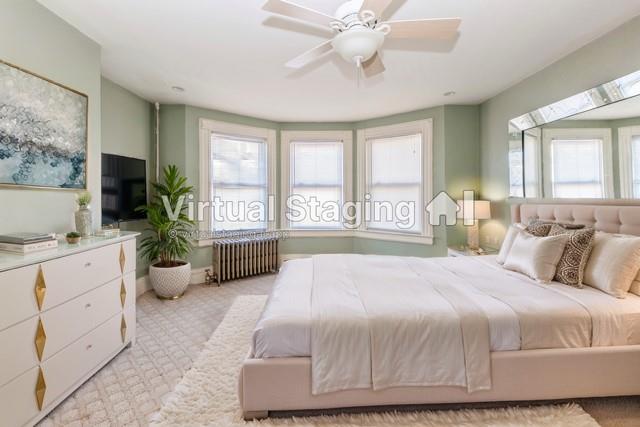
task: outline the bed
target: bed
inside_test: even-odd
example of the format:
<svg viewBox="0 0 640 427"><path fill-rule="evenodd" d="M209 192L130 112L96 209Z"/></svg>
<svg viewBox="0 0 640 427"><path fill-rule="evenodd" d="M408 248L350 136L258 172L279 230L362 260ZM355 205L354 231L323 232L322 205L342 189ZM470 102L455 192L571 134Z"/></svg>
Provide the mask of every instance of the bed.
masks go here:
<svg viewBox="0 0 640 427"><path fill-rule="evenodd" d="M270 411L291 411L373 406L540 400L640 394L640 296L632 295L620 300L592 288L577 289L557 283L542 285L518 273L504 271L491 256L432 259L347 255L290 261L285 264L253 334L252 348L240 372L239 395L245 419L266 417ZM513 205L512 221L533 218L585 224L606 232L640 235L640 206L555 205L526 205ZM430 303L427 315L401 330L388 327L396 316L413 311L411 295ZM372 284L358 290L361 298L352 299L351 282ZM396 279L407 292L390 292L388 284ZM406 348L400 355L384 348ZM322 280L323 286L313 288L313 280ZM324 277L313 274L314 266ZM367 320L366 312L377 314ZM344 280L357 274L358 280ZM434 286L420 286L425 280ZM312 324L312 319L327 319ZM430 362L415 364L416 359Z"/></svg>

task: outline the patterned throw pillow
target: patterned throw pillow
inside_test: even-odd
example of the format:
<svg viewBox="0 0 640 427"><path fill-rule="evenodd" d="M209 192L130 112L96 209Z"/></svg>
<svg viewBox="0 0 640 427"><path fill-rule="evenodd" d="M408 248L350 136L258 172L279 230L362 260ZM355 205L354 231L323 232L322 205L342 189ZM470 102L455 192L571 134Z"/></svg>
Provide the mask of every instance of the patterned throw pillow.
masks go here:
<svg viewBox="0 0 640 427"><path fill-rule="evenodd" d="M550 231L553 224L535 220L531 220L525 229L525 231L537 237L544 237L548 236Z"/></svg>
<svg viewBox="0 0 640 427"><path fill-rule="evenodd" d="M563 254L558 264L554 280L575 287L582 288L585 268L594 245L595 231L593 228L576 229L569 230L557 224L553 224L550 229L549 236L564 235L569 235L569 239L567 243Z"/></svg>
<svg viewBox="0 0 640 427"><path fill-rule="evenodd" d="M525 231L535 236L540 237L544 237L548 236L551 229L553 225L561 226L563 229L570 230L583 229L586 227L582 224L558 223L552 221L536 219L530 219Z"/></svg>

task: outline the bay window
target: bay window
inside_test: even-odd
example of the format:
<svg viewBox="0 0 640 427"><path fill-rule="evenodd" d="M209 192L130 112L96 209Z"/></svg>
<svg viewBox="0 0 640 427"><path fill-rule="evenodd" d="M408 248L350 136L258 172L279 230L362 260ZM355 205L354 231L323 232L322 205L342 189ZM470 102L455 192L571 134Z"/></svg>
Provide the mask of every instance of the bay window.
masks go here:
<svg viewBox="0 0 640 427"><path fill-rule="evenodd" d="M432 146L432 120L422 121L376 128L358 130L359 177L360 201L364 202L360 231L362 237L384 238L384 235L402 236L398 238L389 237L392 240L410 240L423 241L431 238L431 228L426 219L425 205L430 202L432 191Z"/></svg>
<svg viewBox="0 0 640 427"><path fill-rule="evenodd" d="M351 169L352 135L350 131L343 132L339 131L284 131L282 135L282 169L281 174L283 203L282 220L283 228L291 230L304 230L315 231L344 229L344 219L342 215L342 207L351 197Z"/></svg>
<svg viewBox="0 0 640 427"><path fill-rule="evenodd" d="M203 211L204 216L200 230L212 233L246 231L263 231L272 230L274 225L273 198L273 184L275 153L275 130L243 126L201 119L200 130L200 202L209 203Z"/></svg>

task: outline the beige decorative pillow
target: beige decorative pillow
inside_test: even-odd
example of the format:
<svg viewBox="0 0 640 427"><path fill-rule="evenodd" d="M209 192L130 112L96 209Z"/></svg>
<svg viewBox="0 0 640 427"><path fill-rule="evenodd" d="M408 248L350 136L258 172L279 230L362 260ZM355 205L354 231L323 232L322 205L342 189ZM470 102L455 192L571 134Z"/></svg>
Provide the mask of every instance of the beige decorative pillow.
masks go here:
<svg viewBox="0 0 640 427"><path fill-rule="evenodd" d="M640 275L631 283L631 287L629 288L629 292L630 292L639 296L640 296Z"/></svg>
<svg viewBox="0 0 640 427"><path fill-rule="evenodd" d="M631 288L630 286L629 292L634 294L640 296L640 272L639 274L632 283Z"/></svg>
<svg viewBox="0 0 640 427"><path fill-rule="evenodd" d="M504 264L504 263L517 235L524 230L524 226L519 223L511 225L507 231L498 255L495 260L500 264Z"/></svg>
<svg viewBox="0 0 640 427"><path fill-rule="evenodd" d="M565 246L569 238L569 235L562 235L546 237L538 237L522 232L517 235L505 262L504 268L510 270L520 272L534 279L544 283L549 282L554 278L556 271L557 265L564 251Z"/></svg>
<svg viewBox="0 0 640 427"><path fill-rule="evenodd" d="M591 256L587 264L583 282L587 285L601 290L618 298L625 298L640 269L640 237L624 236L597 232L595 238L594 245Z"/></svg>
<svg viewBox="0 0 640 427"><path fill-rule="evenodd" d="M591 228L569 230L557 224L553 224L548 236L564 235L568 235L569 237L562 256L558 263L554 279L561 283L580 288L583 287L583 278L585 268L593 247L595 235L595 230Z"/></svg>

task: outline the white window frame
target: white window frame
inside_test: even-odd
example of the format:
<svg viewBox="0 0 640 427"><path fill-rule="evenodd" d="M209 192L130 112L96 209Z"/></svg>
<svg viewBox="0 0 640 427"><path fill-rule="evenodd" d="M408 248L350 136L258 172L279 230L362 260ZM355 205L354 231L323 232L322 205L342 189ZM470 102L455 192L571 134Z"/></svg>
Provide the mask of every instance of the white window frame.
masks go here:
<svg viewBox="0 0 640 427"><path fill-rule="evenodd" d="M578 140L599 139L603 141L603 170L604 190L603 199L614 198L613 156L612 155L612 130L609 128L552 128L550 129L543 129L543 170L544 194L546 198L563 199L553 197L553 189L551 177L551 143L553 139L574 140Z"/></svg>
<svg viewBox="0 0 640 427"><path fill-rule="evenodd" d="M300 131L292 130L290 131L281 131L281 204L280 221L282 230L286 230L290 236L297 237L315 237L320 236L329 237L336 236L343 237L350 231L344 228L340 229L328 229L324 230L312 229L291 229L290 225L286 218L287 208L286 203L290 195L291 161L291 143L299 141L342 141L343 147L343 202L353 201L353 131Z"/></svg>
<svg viewBox="0 0 640 427"><path fill-rule="evenodd" d="M620 179L620 196L624 199L634 199L633 188L633 170L632 147L632 139L634 135L640 135L640 126L627 126L618 129L618 143L619 157Z"/></svg>
<svg viewBox="0 0 640 427"><path fill-rule="evenodd" d="M267 186L268 196L276 197L276 167L277 161L276 142L277 134L275 129L261 128L200 118L199 123L199 193L200 201L210 201L211 166L210 165L210 140L212 134L218 134L248 138L262 139L266 140L267 176ZM207 246L212 244L215 239L205 237L212 232L210 217L208 213L199 225L200 235L204 237L197 241L199 246ZM276 223L275 216L277 209L277 199L272 206L267 206L267 219L271 216L273 220L267 222L267 228L264 232L271 232L276 230ZM275 211L270 214L269 209L273 209Z"/></svg>
<svg viewBox="0 0 640 427"><path fill-rule="evenodd" d="M426 244L433 245L433 227L429 222L425 207L433 198L433 118L423 120L373 128L357 129L357 158L358 180L358 198L359 202L364 202L367 189L368 177L370 173L369 156L367 145L367 140L374 139L399 137L405 135L422 134L422 164L423 168L422 183L422 200L417 209L422 221L422 229L419 234L412 234L392 231L368 230L364 219L360 219L360 228L355 232L356 237L380 240Z"/></svg>

